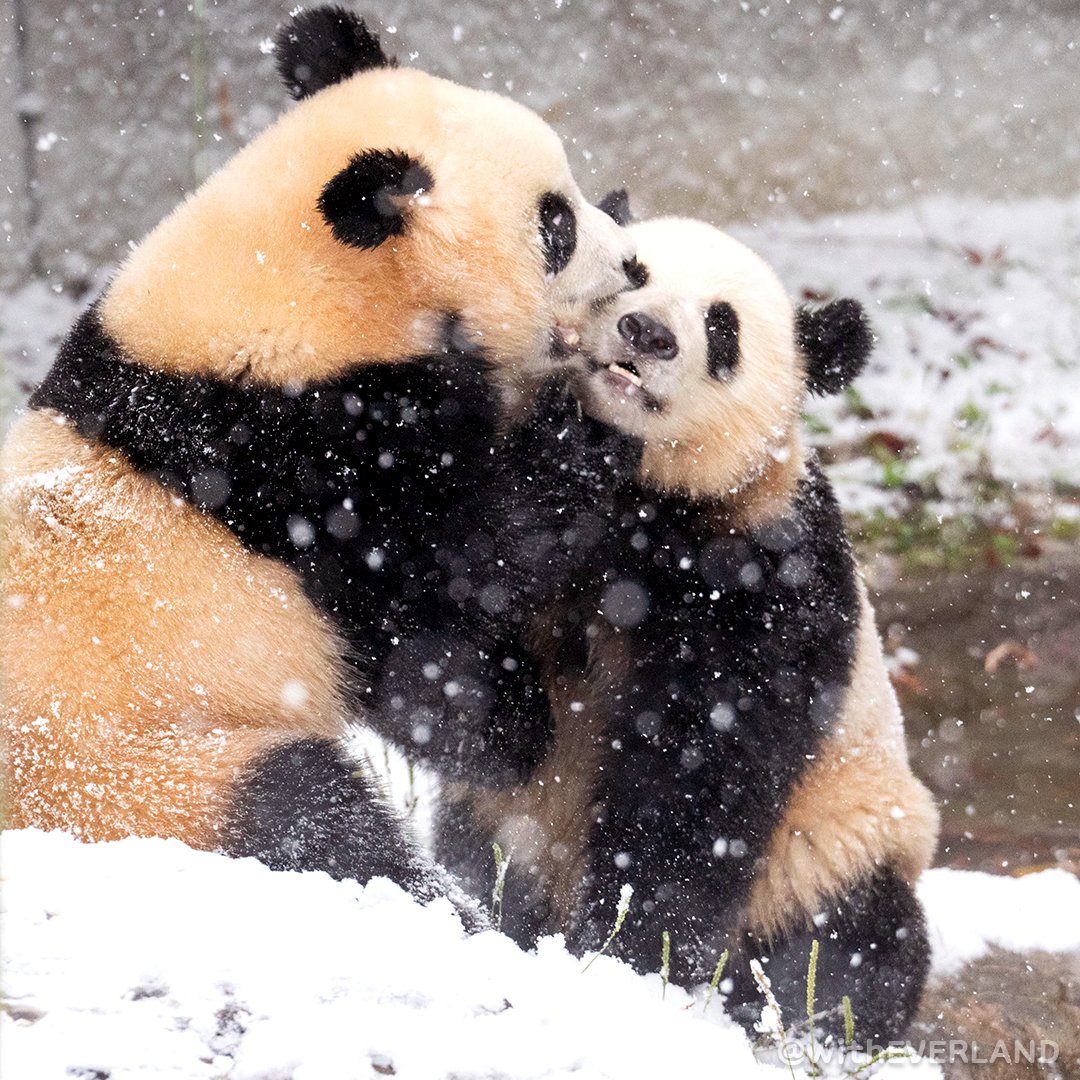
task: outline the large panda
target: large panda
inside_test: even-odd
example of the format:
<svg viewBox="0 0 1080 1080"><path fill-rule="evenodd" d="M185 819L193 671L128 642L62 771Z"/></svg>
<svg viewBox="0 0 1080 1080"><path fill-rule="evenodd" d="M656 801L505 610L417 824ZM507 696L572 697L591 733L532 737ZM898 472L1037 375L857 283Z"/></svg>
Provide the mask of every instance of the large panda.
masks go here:
<svg viewBox="0 0 1080 1080"><path fill-rule="evenodd" d="M640 464L623 472L604 534L532 635L556 719L555 749L526 784L495 790L450 784L439 824L438 854L479 893L491 888L491 842L497 840L511 861L502 896L502 927L524 944L541 932L562 931L576 950L598 949L611 929L622 884L634 886L634 902L610 951L645 971L659 967L662 933L670 932L672 978L707 980L723 948L731 948L729 1009L750 1024L762 1007L747 964L760 956L788 1022L805 1017L807 965L812 939L820 941L816 990L823 1028L842 1032L841 998L851 997L859 1038L888 1039L900 1035L916 1008L928 965L927 938L913 883L935 850L937 815L929 794L909 770L899 709L889 683L871 610L830 485L801 440L799 418L805 392L833 394L862 367L873 339L857 302L844 300L797 314L767 264L734 239L700 222L662 218L632 228L649 279L642 289L613 299L587 322L570 385L588 415L641 441Z"/></svg>
<svg viewBox="0 0 1080 1080"><path fill-rule="evenodd" d="M502 398L547 368L562 327L630 284L636 273L629 235L580 196L557 137L535 114L511 101L395 66L359 18L335 7L299 13L277 39L278 69L299 103L214 175L143 241L73 330L2 452L2 506L7 560L0 628L7 825L69 829L88 840L152 834L341 877L386 874L419 892L434 888L431 872L337 744L347 719L371 703L373 678L396 648L435 630L476 632L458 651L468 669L493 660L482 646L503 612L527 610L531 552L538 546L556 566L562 550L546 519L547 507L589 501L607 454L594 455L595 472L560 468L559 456L591 451L549 438L543 421L522 427L516 452L533 456L532 480L503 476L495 449ZM500 657L485 682L487 711L461 709L426 737L447 740L467 771L470 752L484 755L485 770L503 752L514 776L517 744L500 747L490 707L492 692L512 696L526 658ZM468 525L497 511L519 525L478 539Z"/></svg>

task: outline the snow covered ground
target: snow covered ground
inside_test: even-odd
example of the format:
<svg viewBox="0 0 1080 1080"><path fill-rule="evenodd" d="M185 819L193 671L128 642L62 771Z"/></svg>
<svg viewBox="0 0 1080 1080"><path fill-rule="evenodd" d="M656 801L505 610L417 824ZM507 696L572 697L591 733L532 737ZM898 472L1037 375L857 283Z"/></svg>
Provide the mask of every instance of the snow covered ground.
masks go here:
<svg viewBox="0 0 1080 1080"><path fill-rule="evenodd" d="M321 875L273 872L252 860L234 861L165 840L140 839L86 846L62 833L12 831L2 835L4 980L0 1074L19 1080L165 1080L341 1080L392 1075L408 1080L575 1078L629 1080L722 1075L732 1080L789 1076L787 1069L759 1060L719 1007L672 985L664 995L659 975L641 976L603 956L588 971L552 937L528 954L494 931L467 938L447 902L421 907L384 879L363 887ZM949 971L995 944L1018 950L1080 948L1080 881L1059 869L1015 879L933 869L921 885L933 930L936 969ZM939 1076L936 1064L899 1061L886 1066L912 1080Z"/></svg>
<svg viewBox="0 0 1080 1080"><path fill-rule="evenodd" d="M783 220L733 231L775 265L794 297L854 295L866 304L879 339L869 366L848 396L807 405L815 441L839 461L831 470L848 509L903 510L905 489L914 484L944 513L1001 511L1015 496L1028 500L1038 518L1076 520L1077 506L1060 498L1080 488L1080 195L1068 200L993 203L955 198L934 198L904 209L837 216L810 222Z"/></svg>
<svg viewBox="0 0 1080 1080"><path fill-rule="evenodd" d="M866 303L880 340L870 366L849 396L809 403L808 422L816 442L827 450L846 507L904 514L914 491L937 513L1009 514L1018 498L1039 522L1080 519L1080 195L1068 199L999 203L940 197L903 209L834 216L809 222L784 218L732 231L774 264L795 298L853 295ZM0 427L50 363L60 339L85 301L73 301L60 287L38 282L0 298Z"/></svg>

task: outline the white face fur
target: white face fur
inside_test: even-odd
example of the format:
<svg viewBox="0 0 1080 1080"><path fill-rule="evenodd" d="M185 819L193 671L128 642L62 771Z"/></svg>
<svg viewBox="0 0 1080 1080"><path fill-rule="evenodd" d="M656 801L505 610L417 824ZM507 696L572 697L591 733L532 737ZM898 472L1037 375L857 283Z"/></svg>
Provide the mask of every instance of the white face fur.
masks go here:
<svg viewBox="0 0 1080 1080"><path fill-rule="evenodd" d="M649 277L643 288L621 294L595 311L581 328L581 354L575 360L574 389L584 408L597 418L645 441L645 463L678 457L680 482L689 487L697 486L692 474L703 476L702 487L735 488L757 475L769 460L791 452L804 390L804 361L796 349L793 307L774 272L755 253L714 227L689 219L665 218L637 224L629 228Z"/></svg>

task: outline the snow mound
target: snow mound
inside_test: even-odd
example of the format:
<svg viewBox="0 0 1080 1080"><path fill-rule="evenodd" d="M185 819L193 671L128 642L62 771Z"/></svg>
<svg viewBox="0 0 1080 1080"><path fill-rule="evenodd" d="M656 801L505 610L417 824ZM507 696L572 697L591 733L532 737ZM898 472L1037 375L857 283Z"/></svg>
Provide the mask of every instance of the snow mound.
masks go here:
<svg viewBox="0 0 1080 1080"><path fill-rule="evenodd" d="M935 972L946 975L986 953L992 945L1020 953L1035 950L1061 951L1080 950L1080 880L1063 869L1050 869L1013 878L978 872L933 869L925 873L919 883L919 894L928 914Z"/></svg>
<svg viewBox="0 0 1080 1080"><path fill-rule="evenodd" d="M3 833L5 990L0 1074L27 1080L106 1076L113 1080L228 1078L232 1080L340 1080L391 1074L408 1080L592 1078L687 1077L721 1068L730 1079L776 1080L791 1073L757 1061L746 1039L718 1008L671 985L664 996L658 975L640 977L604 956L586 972L556 937L543 940L536 953L525 953L495 931L467 938L448 902L420 905L384 879L361 886L315 873L274 873L253 860L231 860L165 840L139 839L85 846L65 834L26 830ZM1080 882L1059 870L1013 879L935 869L922 881L939 967L948 970L996 942L1014 949L1080 947ZM936 1066L893 1063L910 1077L939 1076Z"/></svg>
<svg viewBox="0 0 1080 1080"><path fill-rule="evenodd" d="M444 900L422 907L386 880L362 886L316 873L276 873L251 860L231 860L164 840L138 839L86 846L63 834L26 830L3 834L5 991L0 1074L25 1080L81 1077L261 1080L328 1080L393 1075L410 1080L445 1078L649 1078L694 1075L705 1062L724 1062L730 1077L787 1075L757 1064L743 1033L728 1022L714 1002L705 1021L689 995L672 985L662 1002L659 976L640 978L620 963L603 957L586 973L555 937L528 955L495 931L468 938Z"/></svg>
<svg viewBox="0 0 1080 1080"><path fill-rule="evenodd" d="M846 509L904 513L906 485L918 484L944 513L981 511L990 499L1005 505L1014 494L1026 497L1041 517L1060 512L1056 489L1073 490L1080 476L1080 197L996 203L954 196L929 198L904 208L830 216L807 222L784 218L731 230L772 263L795 298L853 296L863 301L879 339L867 369L844 396L808 401L812 440L838 460L830 470Z"/></svg>

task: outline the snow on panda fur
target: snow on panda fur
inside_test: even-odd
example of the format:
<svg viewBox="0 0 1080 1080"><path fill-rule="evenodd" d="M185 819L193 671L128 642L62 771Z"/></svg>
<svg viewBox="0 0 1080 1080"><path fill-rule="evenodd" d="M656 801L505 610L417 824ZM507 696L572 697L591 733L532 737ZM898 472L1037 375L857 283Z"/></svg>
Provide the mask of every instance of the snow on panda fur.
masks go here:
<svg viewBox="0 0 1080 1080"><path fill-rule="evenodd" d="M333 6L300 13L277 36L277 65L299 103L209 179L143 241L75 327L2 452L6 602L1 607L7 825L67 829L88 840L152 834L339 877L385 874L424 896L443 887L338 743L357 710L407 742L412 735L371 683L394 649L434 628L469 631L454 657L472 673L485 662L484 642L502 613L521 609L533 572L529 553L550 531L546 500L590 500L596 477L557 468L563 445L546 439L544 423L526 425L520 439L536 460L535 485L502 475L495 455L503 396L547 370L558 328L628 284L634 248L627 234L580 195L557 137L534 113L506 99L396 66L359 18ZM475 750L492 769L491 695L516 693L502 668L445 723L428 726L427 751L458 755L465 771ZM522 523L479 541L466 525L501 515Z"/></svg>
<svg viewBox="0 0 1080 1080"><path fill-rule="evenodd" d="M577 950L598 949L610 932L621 885L635 887L630 912L610 951L642 970L657 970L663 931L671 933L673 979L708 980L723 949L731 949L729 1009L750 1025L761 1010L747 962L761 956L788 1021L805 1016L806 970L812 940L818 939L817 996L823 1028L842 1032L841 997L851 997L860 1038L888 1039L901 1033L914 1013L929 963L924 919L912 886L936 847L937 810L908 765L900 713L886 673L871 609L828 481L801 441L799 419L805 392L836 393L864 364L873 340L860 305L848 299L796 313L771 269L740 243L701 222L664 218L632 227L649 281L606 305L586 323L570 383L586 414L640 440L640 463L618 481L615 509L593 541L590 559L531 634L556 718L555 749L526 784L494 790L450 784L439 822L438 855L481 895L491 887L490 844L496 839L511 861L502 899L502 927L523 943L558 929Z"/></svg>

